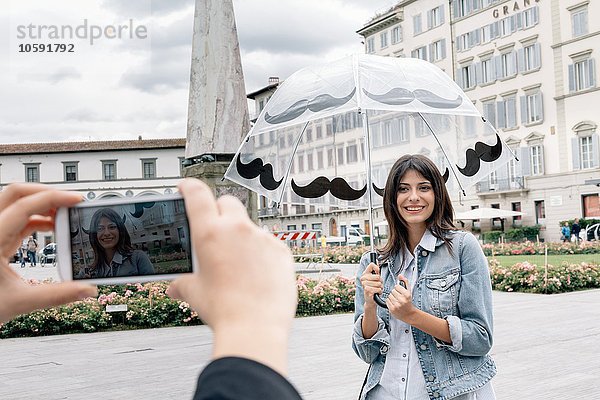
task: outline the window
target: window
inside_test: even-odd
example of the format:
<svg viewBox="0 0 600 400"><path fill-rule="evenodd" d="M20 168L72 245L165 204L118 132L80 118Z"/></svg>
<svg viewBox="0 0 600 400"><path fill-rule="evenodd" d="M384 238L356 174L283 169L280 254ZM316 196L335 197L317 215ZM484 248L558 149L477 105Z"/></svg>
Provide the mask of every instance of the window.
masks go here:
<svg viewBox="0 0 600 400"><path fill-rule="evenodd" d="M316 138L317 140L322 138L323 137L322 132L322 128L319 124L316 128Z"/></svg>
<svg viewBox="0 0 600 400"><path fill-rule="evenodd" d="M578 37L584 35L588 33L588 13L587 6L586 6L575 9L571 13L572 29L572 33L573 37Z"/></svg>
<svg viewBox="0 0 600 400"><path fill-rule="evenodd" d="M504 100L497 102L497 128L508 129L514 128L517 126L516 109L516 97L513 96L502 99Z"/></svg>
<svg viewBox="0 0 600 400"><path fill-rule="evenodd" d="M578 61L568 67L569 73L569 91L572 92L579 91L594 87L596 86L595 77L595 60L590 58Z"/></svg>
<svg viewBox="0 0 600 400"><path fill-rule="evenodd" d="M71 162L67 163L63 163L64 167L64 180L67 182L74 182L78 180L78 172L77 163L75 162Z"/></svg>
<svg viewBox="0 0 600 400"><path fill-rule="evenodd" d="M298 154L296 157L298 165L298 172L304 172L304 155L302 154Z"/></svg>
<svg viewBox="0 0 600 400"><path fill-rule="evenodd" d="M156 159L142 159L142 166L143 178L146 179L152 179L156 177Z"/></svg>
<svg viewBox="0 0 600 400"><path fill-rule="evenodd" d="M309 153L307 153L307 170L309 171L314 169L313 158L313 153L311 152Z"/></svg>
<svg viewBox="0 0 600 400"><path fill-rule="evenodd" d="M518 215L520 216L513 216L513 227L521 226L522 224L522 216ZM512 211L519 212L521 212L521 202L513 202L512 201L511 206Z"/></svg>
<svg viewBox="0 0 600 400"><path fill-rule="evenodd" d="M441 39L430 44L429 47L430 47L429 52L429 61L432 62L443 60L446 56L446 51L445 49L446 45L446 41L445 39Z"/></svg>
<svg viewBox="0 0 600 400"><path fill-rule="evenodd" d="M380 47L383 48L387 47L388 45L388 33L387 31L380 33Z"/></svg>
<svg viewBox="0 0 600 400"><path fill-rule="evenodd" d="M371 37L367 39L366 44L366 52L370 54L374 53L375 51L375 44L374 40L376 40L372 37Z"/></svg>
<svg viewBox="0 0 600 400"><path fill-rule="evenodd" d="M517 28L516 23L516 19L514 15L502 19L500 22L500 33L502 37L504 37L516 32Z"/></svg>
<svg viewBox="0 0 600 400"><path fill-rule="evenodd" d="M358 161L358 149L356 144L354 143L355 144L351 144L346 147L346 159L347 163L353 163Z"/></svg>
<svg viewBox="0 0 600 400"><path fill-rule="evenodd" d="M530 153L530 167L531 175L543 175L543 149L542 145L533 145L529 147Z"/></svg>
<svg viewBox="0 0 600 400"><path fill-rule="evenodd" d="M427 17L428 29L431 29L441 25L444 23L444 10L443 5L441 5L429 11L428 10Z"/></svg>
<svg viewBox="0 0 600 400"><path fill-rule="evenodd" d="M536 220L536 224L543 225L545 224L545 217L546 219L545 212L545 205L544 200L538 200L534 202Z"/></svg>
<svg viewBox="0 0 600 400"><path fill-rule="evenodd" d="M501 79L515 76L517 72L516 57L516 52L512 51L507 53L501 54L497 59L498 66L496 66L497 78Z"/></svg>
<svg viewBox="0 0 600 400"><path fill-rule="evenodd" d="M535 43L524 47L524 48L519 50L518 54L519 62L519 72L526 72L541 68L541 47L539 43Z"/></svg>
<svg viewBox="0 0 600 400"><path fill-rule="evenodd" d="M328 148L327 150L328 166L329 167L333 167L335 164L334 154L334 150L332 148Z"/></svg>
<svg viewBox="0 0 600 400"><path fill-rule="evenodd" d="M539 22L539 10L538 6L534 6L522 12L522 23L523 29L526 29L531 27L535 25Z"/></svg>
<svg viewBox="0 0 600 400"><path fill-rule="evenodd" d="M343 165L344 163L344 148L345 147L341 146L337 148L337 165Z"/></svg>
<svg viewBox="0 0 600 400"><path fill-rule="evenodd" d="M454 8L454 16L455 18L459 18L468 15L472 10L473 1L471 0L454 0L453 4Z"/></svg>
<svg viewBox="0 0 600 400"><path fill-rule="evenodd" d="M423 46L416 49L411 52L411 57L414 58L418 58L427 61L427 51L426 46Z"/></svg>
<svg viewBox="0 0 600 400"><path fill-rule="evenodd" d="M393 44L400 43L402 40L402 33L401 26L397 26L393 28L391 32L392 38L391 37L392 43Z"/></svg>
<svg viewBox="0 0 600 400"><path fill-rule="evenodd" d="M413 16L413 29L414 35L420 34L422 31L422 27L421 14L416 14L418 15Z"/></svg>
<svg viewBox="0 0 600 400"><path fill-rule="evenodd" d="M264 99L261 99L259 102L259 110L257 111L261 112L264 108L265 104Z"/></svg>
<svg viewBox="0 0 600 400"><path fill-rule="evenodd" d="M459 86L463 89L468 89L473 88L476 84L475 68L473 64L470 64L459 68L457 75L458 81Z"/></svg>
<svg viewBox="0 0 600 400"><path fill-rule="evenodd" d="M483 85L495 82L495 76L494 65L491 58L489 59L483 60L478 64L477 73L478 82Z"/></svg>
<svg viewBox="0 0 600 400"><path fill-rule="evenodd" d="M37 164L25 164L25 181L28 182L40 182L39 171L39 163Z"/></svg>
<svg viewBox="0 0 600 400"><path fill-rule="evenodd" d="M591 168L594 166L593 161L593 155L592 136L582 137L578 138L579 145L580 165L581 169Z"/></svg>
<svg viewBox="0 0 600 400"><path fill-rule="evenodd" d="M536 93L531 93L521 97L521 122L524 124L530 124L543 121L543 114L542 95L540 91Z"/></svg>

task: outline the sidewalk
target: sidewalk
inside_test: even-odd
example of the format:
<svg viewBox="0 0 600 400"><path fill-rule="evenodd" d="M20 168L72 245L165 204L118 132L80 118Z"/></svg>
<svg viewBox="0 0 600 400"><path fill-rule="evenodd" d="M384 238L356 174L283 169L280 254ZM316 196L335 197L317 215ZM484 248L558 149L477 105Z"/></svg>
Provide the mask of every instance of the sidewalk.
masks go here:
<svg viewBox="0 0 600 400"><path fill-rule="evenodd" d="M21 399L42 398L46 400L107 398L174 399L190 399L194 389L197 375L210 358L211 336L207 326L159 329L2 340L0 346L0 399ZM499 372L493 381L498 399L595 399L600 391L600 362L598 342L600 338L600 289L550 296L494 292L495 322L495 342L492 354L497 363ZM339 315L295 319L290 347L290 378L306 400L355 400L367 368L351 351L352 314Z"/></svg>

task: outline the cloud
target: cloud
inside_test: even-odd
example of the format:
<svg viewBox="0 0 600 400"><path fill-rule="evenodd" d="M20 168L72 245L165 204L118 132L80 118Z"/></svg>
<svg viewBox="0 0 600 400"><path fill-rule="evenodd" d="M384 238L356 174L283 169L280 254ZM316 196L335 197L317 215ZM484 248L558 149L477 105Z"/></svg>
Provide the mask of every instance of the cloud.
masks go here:
<svg viewBox="0 0 600 400"><path fill-rule="evenodd" d="M86 122L107 122L111 120L111 118L102 117L96 112L91 109L87 108L80 108L70 112L65 115L65 121Z"/></svg>
<svg viewBox="0 0 600 400"><path fill-rule="evenodd" d="M141 18L153 15L165 15L179 11L194 4L194 0L103 0L101 4L104 8L112 11L120 15L124 14L134 16Z"/></svg>

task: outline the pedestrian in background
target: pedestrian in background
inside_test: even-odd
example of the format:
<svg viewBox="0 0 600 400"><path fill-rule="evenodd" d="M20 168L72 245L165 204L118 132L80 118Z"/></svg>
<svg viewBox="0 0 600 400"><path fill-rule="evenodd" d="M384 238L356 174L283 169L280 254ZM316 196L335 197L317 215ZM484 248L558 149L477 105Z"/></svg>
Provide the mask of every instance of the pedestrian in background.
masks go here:
<svg viewBox="0 0 600 400"><path fill-rule="evenodd" d="M579 218L575 218L574 223L573 223L571 228L572 232L575 237L576 243L579 243L581 239L579 235L580 235L581 228L579 222Z"/></svg>
<svg viewBox="0 0 600 400"><path fill-rule="evenodd" d="M30 262L30 266L34 268L37 264L36 259L36 254L38 247L37 241L32 237L34 236L29 236L27 244L27 254Z"/></svg>
<svg viewBox="0 0 600 400"><path fill-rule="evenodd" d="M568 222L565 222L561 229L561 238L563 242L570 242L571 232Z"/></svg>
<svg viewBox="0 0 600 400"><path fill-rule="evenodd" d="M25 259L27 254L26 245L23 243L20 244L18 251L20 264L21 268L24 268L26 265Z"/></svg>

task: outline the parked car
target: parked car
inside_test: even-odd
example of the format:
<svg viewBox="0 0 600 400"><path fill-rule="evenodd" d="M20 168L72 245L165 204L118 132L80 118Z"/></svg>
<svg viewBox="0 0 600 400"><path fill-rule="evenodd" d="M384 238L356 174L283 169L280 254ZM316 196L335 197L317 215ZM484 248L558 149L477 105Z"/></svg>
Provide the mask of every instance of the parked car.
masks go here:
<svg viewBox="0 0 600 400"><path fill-rule="evenodd" d="M586 232L586 236L585 236L588 241L599 240L600 240L600 222L599 224L595 224L587 227Z"/></svg>
<svg viewBox="0 0 600 400"><path fill-rule="evenodd" d="M41 264L54 263L56 259L56 243L48 243L38 254L38 259L40 263Z"/></svg>

